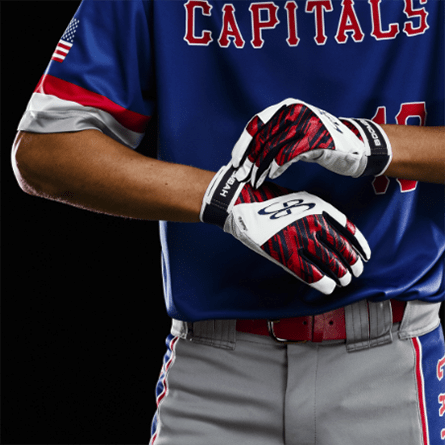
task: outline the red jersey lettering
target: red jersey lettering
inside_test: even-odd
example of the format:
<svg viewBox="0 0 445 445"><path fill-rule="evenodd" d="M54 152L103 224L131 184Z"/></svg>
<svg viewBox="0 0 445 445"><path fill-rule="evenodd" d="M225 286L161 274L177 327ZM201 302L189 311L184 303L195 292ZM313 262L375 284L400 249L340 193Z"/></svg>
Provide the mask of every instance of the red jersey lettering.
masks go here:
<svg viewBox="0 0 445 445"><path fill-rule="evenodd" d="M437 370L437 377L439 381L443 379L444 375L445 361L445 356L438 361Z"/></svg>
<svg viewBox="0 0 445 445"><path fill-rule="evenodd" d="M324 14L325 11L329 12L333 11L332 0L307 0L305 12L314 13L315 26L316 34L314 38L315 42L319 45L323 45L326 43L327 37L325 33Z"/></svg>
<svg viewBox="0 0 445 445"><path fill-rule="evenodd" d="M190 0L184 5L186 12L186 33L183 39L190 45L208 46L213 40L211 35L211 31L202 31L201 35L197 36L195 32L195 12L197 8L201 9L203 15L210 16L212 7L206 0Z"/></svg>
<svg viewBox="0 0 445 445"><path fill-rule="evenodd" d="M262 36L262 31L265 29L272 29L276 27L279 23L277 16L277 12L278 8L272 1L268 3L252 3L249 8L251 13L252 21L252 30L253 38L251 41L252 46L255 48L260 48L264 45L264 40ZM266 20L262 20L262 11L266 12L267 16L268 16Z"/></svg>
<svg viewBox="0 0 445 445"><path fill-rule="evenodd" d="M353 6L355 2L352 0L343 0L341 4L342 6L342 10L339 22L337 33L335 38L338 43L345 43L348 38L348 32L352 33L352 37L355 42L361 42L364 38L364 34L362 31Z"/></svg>
<svg viewBox="0 0 445 445"><path fill-rule="evenodd" d="M288 33L288 37L286 40L289 46L297 46L299 42L298 34L297 29L297 22L296 13L298 6L294 1L289 1L285 4L285 8L287 13Z"/></svg>
<svg viewBox="0 0 445 445"><path fill-rule="evenodd" d="M231 4L225 4L223 8L223 22L220 36L218 42L221 47L228 47L232 38L235 47L239 48L243 48L245 43L238 26L235 16L235 7Z"/></svg>
<svg viewBox="0 0 445 445"><path fill-rule="evenodd" d="M417 27L415 26L413 21L409 21L405 23L403 31L409 36L413 36L415 35L422 34L430 27L427 23L427 18L428 12L425 11L425 8L414 9L413 4L413 0L405 0L405 6L403 11L409 19L415 19L419 23ZM420 3L426 3L427 0L420 0Z"/></svg>
<svg viewBox="0 0 445 445"><path fill-rule="evenodd" d="M372 20L372 30L371 34L377 40L394 39L399 32L399 23L390 23L387 30L383 30L382 27L381 19L380 4L382 0L368 0L370 4L371 8Z"/></svg>

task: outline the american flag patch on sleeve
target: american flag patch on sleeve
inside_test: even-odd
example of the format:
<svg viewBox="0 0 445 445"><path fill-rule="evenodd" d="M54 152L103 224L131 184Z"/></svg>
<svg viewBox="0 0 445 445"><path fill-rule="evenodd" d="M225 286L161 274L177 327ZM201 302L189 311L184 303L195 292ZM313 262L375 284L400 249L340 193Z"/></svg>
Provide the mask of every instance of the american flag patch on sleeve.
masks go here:
<svg viewBox="0 0 445 445"><path fill-rule="evenodd" d="M65 59L74 43L74 39L79 23L79 19L73 18L70 22L67 28L59 41L53 54L51 60L53 60L62 63Z"/></svg>

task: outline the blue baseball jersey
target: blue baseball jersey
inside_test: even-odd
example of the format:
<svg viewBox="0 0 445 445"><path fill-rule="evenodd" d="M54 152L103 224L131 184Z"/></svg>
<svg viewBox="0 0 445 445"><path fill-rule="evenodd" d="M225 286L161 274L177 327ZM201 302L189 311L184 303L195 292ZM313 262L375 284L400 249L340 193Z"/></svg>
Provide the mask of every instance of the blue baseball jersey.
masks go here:
<svg viewBox="0 0 445 445"><path fill-rule="evenodd" d="M298 98L340 117L371 117L375 122L404 125L444 125L444 2L435 0L375 0L235 1L192 0L164 1L83 1L56 47L50 62L32 95L18 129L37 132L63 132L95 128L130 148L137 149L151 119L157 126L157 154L162 160L216 171L230 160L232 149L248 120L261 110L288 97ZM298 161L275 182L294 190L311 192L334 205L359 227L371 246L372 256L361 276L328 297L312 289L214 226L204 224L160 222L165 302L169 316L183 320L250 318L278 318L322 313L364 299L375 301L391 299L437 302L445 300L444 271L444 186L386 177L349 178L337 175L318 165Z"/></svg>

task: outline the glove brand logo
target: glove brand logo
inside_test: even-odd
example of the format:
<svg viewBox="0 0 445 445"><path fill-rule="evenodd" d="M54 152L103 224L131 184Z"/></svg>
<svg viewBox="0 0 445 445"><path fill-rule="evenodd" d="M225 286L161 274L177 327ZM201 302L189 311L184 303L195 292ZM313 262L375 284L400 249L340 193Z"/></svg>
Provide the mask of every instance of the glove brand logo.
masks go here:
<svg viewBox="0 0 445 445"><path fill-rule="evenodd" d="M363 123L367 129L371 137L374 141L375 145L380 147L382 144L380 140L379 136L373 127L366 120L362 120Z"/></svg>
<svg viewBox="0 0 445 445"><path fill-rule="evenodd" d="M247 231L248 229L242 218L243 217L238 217L238 222L239 222L241 226L244 231Z"/></svg>
<svg viewBox="0 0 445 445"><path fill-rule="evenodd" d="M283 217L290 215L292 213L292 209L299 208L299 212L312 209L317 204L311 203L307 203L302 199L294 199L289 201L281 203L277 203L267 206L259 211L258 212L259 215L271 215L270 218L274 220ZM302 209L303 206L306 209Z"/></svg>
<svg viewBox="0 0 445 445"><path fill-rule="evenodd" d="M225 197L227 197L228 194L231 189L231 188L236 181L235 177L235 171L229 178L225 184L224 185L220 193L220 196Z"/></svg>

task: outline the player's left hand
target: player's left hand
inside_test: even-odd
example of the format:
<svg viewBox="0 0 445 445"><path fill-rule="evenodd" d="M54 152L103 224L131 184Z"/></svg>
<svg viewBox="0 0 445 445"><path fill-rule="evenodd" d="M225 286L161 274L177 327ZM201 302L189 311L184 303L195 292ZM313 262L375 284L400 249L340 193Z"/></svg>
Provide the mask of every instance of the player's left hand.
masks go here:
<svg viewBox="0 0 445 445"><path fill-rule="evenodd" d="M391 161L392 151L388 137L379 125L367 119L339 119L325 111L296 99L289 98L277 104L270 106L253 117L243 131L232 152L232 165L238 169L236 178L240 181L250 180L255 188L259 187L267 177L275 178L282 174L291 164L299 160L318 163L329 170L342 175L356 177L368 175L382 175Z"/></svg>

